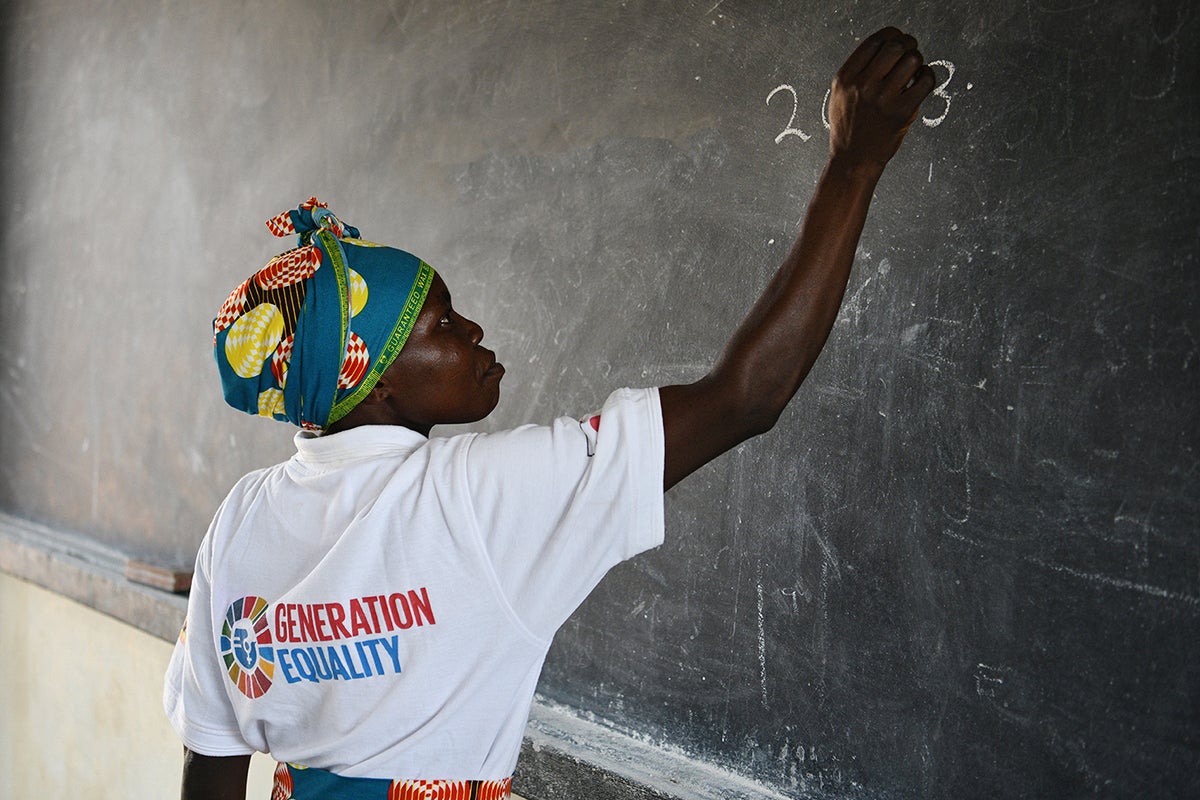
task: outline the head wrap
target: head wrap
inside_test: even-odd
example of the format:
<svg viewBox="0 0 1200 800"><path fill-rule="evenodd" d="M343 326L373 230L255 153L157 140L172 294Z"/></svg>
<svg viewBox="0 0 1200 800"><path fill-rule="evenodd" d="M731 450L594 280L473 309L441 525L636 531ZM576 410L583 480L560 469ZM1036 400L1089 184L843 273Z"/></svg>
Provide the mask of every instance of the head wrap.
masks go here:
<svg viewBox="0 0 1200 800"><path fill-rule="evenodd" d="M299 233L299 246L274 258L231 292L213 322L214 351L227 404L248 413L287 421L307 429L322 429L342 418L368 394L406 342L430 288L435 273L429 265L405 251L361 240L357 229L341 221L315 197L267 221L268 228L279 238Z"/></svg>

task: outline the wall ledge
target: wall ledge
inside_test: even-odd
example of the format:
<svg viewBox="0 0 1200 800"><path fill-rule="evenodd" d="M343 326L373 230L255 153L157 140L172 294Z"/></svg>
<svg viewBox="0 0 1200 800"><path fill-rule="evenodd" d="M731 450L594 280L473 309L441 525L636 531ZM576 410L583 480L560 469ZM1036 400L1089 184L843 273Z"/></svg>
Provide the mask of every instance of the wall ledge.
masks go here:
<svg viewBox="0 0 1200 800"><path fill-rule="evenodd" d="M0 512L0 570L71 599L166 641L175 642L188 606L186 596L173 594L129 581L124 574L127 555L78 533L66 532Z"/></svg>
<svg viewBox="0 0 1200 800"><path fill-rule="evenodd" d="M531 711L513 788L528 800L686 800L785 800L789 797L728 771L692 758L667 746L652 744L630 736L539 696ZM76 601L167 642L174 643L186 612L188 598L129 581L124 574L127 555L78 533L67 532L0 512L0 571Z"/></svg>
<svg viewBox="0 0 1200 800"><path fill-rule="evenodd" d="M514 786L519 786L522 796L544 800L759 800L790 800L819 797L809 793L785 794L713 764L694 759L671 745L648 742L610 727L602 721L581 717L578 711L537 696L531 711Z"/></svg>

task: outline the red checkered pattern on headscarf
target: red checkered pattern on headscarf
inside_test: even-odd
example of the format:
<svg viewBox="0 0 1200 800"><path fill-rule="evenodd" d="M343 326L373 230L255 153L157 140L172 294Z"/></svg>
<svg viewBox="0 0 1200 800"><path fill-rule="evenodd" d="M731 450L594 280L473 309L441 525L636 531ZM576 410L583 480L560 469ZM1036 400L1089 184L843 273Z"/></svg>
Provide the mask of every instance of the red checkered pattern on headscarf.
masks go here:
<svg viewBox="0 0 1200 800"><path fill-rule="evenodd" d="M243 312L246 299L246 291L253 276L244 281L231 292L221 307L214 321L214 345L215 343L216 335L233 324Z"/></svg>
<svg viewBox="0 0 1200 800"><path fill-rule="evenodd" d="M277 256L269 261L267 265L256 273L254 277L258 285L265 290L280 288L305 280L313 275L322 264L322 256L319 248L311 245L290 250Z"/></svg>
<svg viewBox="0 0 1200 800"><path fill-rule="evenodd" d="M267 220L265 224L274 235L281 238L298 233L291 215L292 211L285 211ZM345 234L345 226L332 214L328 214L319 220L320 226L327 228L338 238L342 238ZM311 211L316 208L328 209L328 204L320 201L315 197L311 197L297 207L301 209Z"/></svg>
<svg viewBox="0 0 1200 800"><path fill-rule="evenodd" d="M296 233L296 229L289 211L285 211L266 221L266 225L275 236L282 238ZM328 208L327 204L320 201L314 196L299 205L300 209Z"/></svg>
<svg viewBox="0 0 1200 800"><path fill-rule="evenodd" d="M351 388L358 385L369 368L370 356L365 342L356 334L351 332L348 337L346 351L341 368L337 385L339 389Z"/></svg>

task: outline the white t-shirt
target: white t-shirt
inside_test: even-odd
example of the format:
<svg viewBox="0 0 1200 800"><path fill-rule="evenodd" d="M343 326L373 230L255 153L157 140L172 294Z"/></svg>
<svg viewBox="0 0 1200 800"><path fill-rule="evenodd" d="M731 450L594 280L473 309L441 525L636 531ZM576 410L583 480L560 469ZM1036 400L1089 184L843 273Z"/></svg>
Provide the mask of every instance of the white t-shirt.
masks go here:
<svg viewBox="0 0 1200 800"><path fill-rule="evenodd" d="M355 777L502 780L514 771L535 686L553 634L612 566L663 541L663 427L657 389L614 391L597 419L559 419L551 425L430 440L403 427L364 426L326 437L296 434L297 454L288 462L244 476L223 502L199 550L186 623L167 670L163 701L171 722L187 748L213 757L266 751L276 759Z"/></svg>

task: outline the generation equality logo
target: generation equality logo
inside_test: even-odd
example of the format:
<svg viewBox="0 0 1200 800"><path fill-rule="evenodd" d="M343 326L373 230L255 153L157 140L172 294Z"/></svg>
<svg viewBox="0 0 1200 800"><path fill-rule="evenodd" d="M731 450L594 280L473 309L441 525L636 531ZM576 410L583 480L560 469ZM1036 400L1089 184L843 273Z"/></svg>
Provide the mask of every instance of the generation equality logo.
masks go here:
<svg viewBox="0 0 1200 800"><path fill-rule="evenodd" d="M219 650L230 679L244 695L252 699L265 695L276 679L277 667L287 683L359 680L386 674L401 674L399 631L436 623L426 587L415 590L355 598L345 602L271 604L261 597L247 596L234 601L227 609L219 640Z"/></svg>

